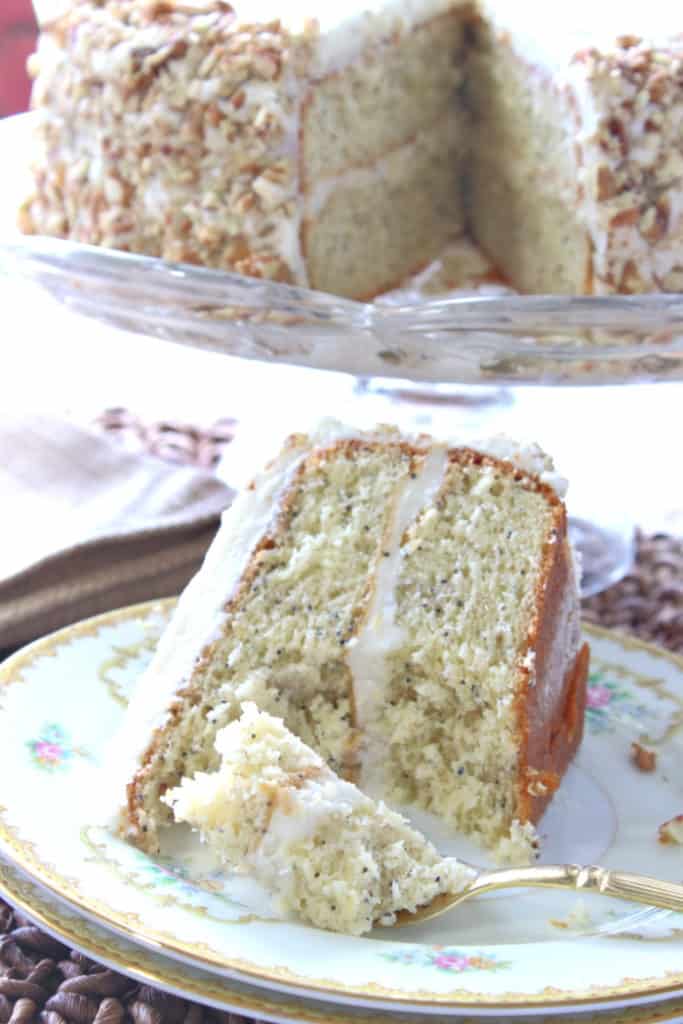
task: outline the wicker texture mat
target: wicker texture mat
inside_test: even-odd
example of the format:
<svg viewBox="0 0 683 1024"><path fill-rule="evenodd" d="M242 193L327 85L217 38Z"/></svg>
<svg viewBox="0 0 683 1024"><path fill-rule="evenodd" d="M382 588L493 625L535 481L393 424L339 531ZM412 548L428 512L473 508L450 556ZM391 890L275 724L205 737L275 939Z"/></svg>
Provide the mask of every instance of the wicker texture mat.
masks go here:
<svg viewBox="0 0 683 1024"><path fill-rule="evenodd" d="M236 1015L202 1007L144 985L140 985L76 952L66 948L0 901L0 1021L15 1024L112 1024L245 1024L245 1018Z"/></svg>
<svg viewBox="0 0 683 1024"><path fill-rule="evenodd" d="M241 1024L246 1018L202 1007L134 982L60 945L0 901L0 1024L124 1024ZM582 603L585 620L607 627L618 629L683 654L683 542L666 535L637 536L637 555L633 572L609 590ZM221 420L206 430L182 423L164 422L147 425L125 410L115 409L102 414L97 423L126 444L177 462L213 467L234 436L236 423L229 419Z"/></svg>

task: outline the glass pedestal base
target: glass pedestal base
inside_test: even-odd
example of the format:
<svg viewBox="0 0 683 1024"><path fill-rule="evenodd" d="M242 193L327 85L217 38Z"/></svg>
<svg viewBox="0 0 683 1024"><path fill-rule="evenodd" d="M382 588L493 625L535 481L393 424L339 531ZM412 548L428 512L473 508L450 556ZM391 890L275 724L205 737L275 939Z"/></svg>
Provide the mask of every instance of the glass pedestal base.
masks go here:
<svg viewBox="0 0 683 1024"><path fill-rule="evenodd" d="M569 532L572 543L579 556L582 567L581 596L585 598L594 596L620 580L629 573L633 566L635 553L635 529L631 526L625 525L621 528L604 526L596 522L569 516Z"/></svg>

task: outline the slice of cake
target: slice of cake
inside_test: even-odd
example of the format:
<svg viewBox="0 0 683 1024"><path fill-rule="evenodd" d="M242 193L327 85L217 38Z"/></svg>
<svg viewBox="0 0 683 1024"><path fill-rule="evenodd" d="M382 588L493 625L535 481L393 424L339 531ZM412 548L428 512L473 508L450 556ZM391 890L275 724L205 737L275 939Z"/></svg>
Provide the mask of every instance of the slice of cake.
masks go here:
<svg viewBox="0 0 683 1024"><path fill-rule="evenodd" d="M218 769L217 732L239 716L244 700L283 719L288 729L319 754L336 774L393 803L420 805L488 847L526 843L581 740L588 651L580 648L578 592L559 480L538 448L523 449L500 439L475 447L440 444L425 436L408 438L387 427L364 433L328 423L310 435L293 435L277 458L232 505L198 575L184 592L152 663L134 695L113 761L119 771L120 799L127 792L122 828L132 841L152 852L171 814L161 797L184 777Z"/></svg>
<svg viewBox="0 0 683 1024"><path fill-rule="evenodd" d="M392 925L398 912L429 904L436 895L461 889L471 873L453 858L444 858L399 815L334 774L322 759L284 727L282 720L260 711L252 702L244 704L241 717L218 732L215 746L222 759L219 768L211 773L198 772L192 779L185 778L162 798L172 809L177 821L190 823L229 869L254 877L276 896L279 910L322 928L360 935L377 924Z"/></svg>
<svg viewBox="0 0 683 1024"><path fill-rule="evenodd" d="M463 232L462 198L456 184L467 147L463 106L455 100L464 71L464 22L459 4L451 0L424 0L418 3L316 4L304 15L301 4L212 0L83 0L42 30L38 52L31 61L41 154L36 167L35 192L21 219L27 231L290 282L343 295L369 297L389 288L436 256L442 246Z"/></svg>

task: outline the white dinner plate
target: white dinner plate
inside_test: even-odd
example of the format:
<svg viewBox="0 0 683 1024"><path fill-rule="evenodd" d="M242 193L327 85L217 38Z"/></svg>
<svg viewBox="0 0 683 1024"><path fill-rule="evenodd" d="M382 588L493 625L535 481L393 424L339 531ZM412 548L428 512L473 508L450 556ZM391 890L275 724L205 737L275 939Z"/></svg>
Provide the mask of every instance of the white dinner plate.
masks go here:
<svg viewBox="0 0 683 1024"><path fill-rule="evenodd" d="M173 833L161 857L151 858L125 844L99 823L97 771L105 744L116 729L130 693L149 658L173 603L161 602L120 610L65 629L28 647L0 666L0 851L33 880L93 922L140 945L210 973L301 996L380 1010L443 1014L563 1013L653 1002L683 993L683 915L597 898L578 897L547 891L505 894L474 901L436 921L400 931L380 928L363 939L338 935L275 917L262 893L221 874L197 855L195 836ZM636 641L590 628L586 630L593 652L585 739L580 754L541 825L545 861L591 861L677 880L683 879L683 846L659 842L659 825L683 810L683 660ZM639 772L629 756L635 738L657 752L656 771ZM473 852L422 815L418 820L445 851Z"/></svg>

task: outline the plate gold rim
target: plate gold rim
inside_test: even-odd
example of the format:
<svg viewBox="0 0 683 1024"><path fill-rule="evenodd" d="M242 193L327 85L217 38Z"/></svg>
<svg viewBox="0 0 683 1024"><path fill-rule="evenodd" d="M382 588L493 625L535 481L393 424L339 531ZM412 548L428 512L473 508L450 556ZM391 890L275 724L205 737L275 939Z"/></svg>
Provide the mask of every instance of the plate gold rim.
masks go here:
<svg viewBox="0 0 683 1024"><path fill-rule="evenodd" d="M128 959L104 942L100 944L78 932L75 921L72 926L61 917L59 905L35 904L36 895L40 900L40 891L32 880L19 878L18 868L0 862L0 896L70 948L78 948L93 959L107 961L114 969L153 986L172 990L181 997L210 1005L218 1003L227 1006L228 1000L217 999L211 978L207 978L205 987L197 981L186 986L177 984L172 973L178 966L177 961L167 959L168 973L160 968L164 965L140 967L140 962ZM303 1021L307 1024L334 1024L329 1010L346 1014L349 1007L345 1004L326 1004L319 1012L295 996L296 1003L272 1002L258 994L237 993L229 987L229 979L222 978L221 986L230 996L229 1004L238 1010L259 1013L276 1013L280 1016L291 1015L292 1024ZM672 1024L683 1016L683 995L679 998L640 1004L631 1008L628 1024ZM582 1013L581 1019L584 1024L624 1024L624 1009L609 1010ZM372 1016L359 1016L357 1006L353 1019L356 1024L379 1024L384 1018L381 1011L368 1007ZM31 901L21 891L22 884L31 888ZM93 924L95 928L107 935L103 925ZM558 1024L562 1024L564 1017L557 1014ZM92 924L85 919L78 920L83 925ZM136 948L136 958L141 951ZM544 1008L536 1007L540 1013Z"/></svg>
<svg viewBox="0 0 683 1024"><path fill-rule="evenodd" d="M178 968L178 961L168 959L168 972L158 969L147 960L145 966L127 957L106 943L106 931L105 926L91 922L84 918L79 922L86 927L90 924L104 933L103 941L99 944L91 931L85 935L79 933L75 921L72 926L61 916L58 906L50 906L40 899L41 895L34 880L19 878L17 869L0 861L0 896L17 909L70 948L78 948L92 958L107 963L122 973L130 975L148 985L174 990L181 997L210 1005L220 1003L242 1012L246 1011L257 1014L268 1012L291 1017L292 1024L302 1020L315 1024L330 1024L329 1009L324 1017L299 1003L274 1003L262 996L260 991L252 995L236 992L230 988L228 978L215 979L230 996L229 1000L220 998L208 977L204 986L197 979L180 985L173 979L172 972ZM22 882L32 888L31 899L21 891ZM155 953L136 946L136 957L141 951L145 958ZM373 1018L366 1019L373 1024L377 1019ZM16 876L8 878L8 870ZM290 997L290 993L279 993L285 997ZM680 1007L683 1013L683 998ZM340 1007L344 1012L348 1007Z"/></svg>
<svg viewBox="0 0 683 1024"><path fill-rule="evenodd" d="M329 979L312 979L283 967L264 969L250 961L223 957L209 947L200 952L196 944L183 943L174 936L145 927L144 922L129 923L130 915L118 914L95 899L82 897L76 889L40 861L28 843L19 839L4 819L5 808L0 805L0 852L7 860L48 892L85 916L93 916L105 928L140 946L211 972L231 972L236 980L254 984L274 984L293 995L312 998L340 998L348 1004L350 999L359 998L372 1002L390 1002L398 1006L469 1010L484 1007L488 1010L552 1009L590 1004L605 1006L625 998L636 1000L672 996L683 990L683 972L667 972L666 982L661 976L638 979L624 978L619 984L568 990L551 987L536 994L509 992L496 995L477 994L474 998L471 991L458 989L441 994L419 990L409 994L373 983L368 985L346 984ZM39 658L54 655L59 648L80 637L95 636L103 629L122 621L148 618L153 612L172 609L177 598L166 598L139 603L96 615L41 638L21 649L0 665L0 690L20 681L22 670ZM642 650L671 664L683 673L683 657L635 637L583 622L583 631L616 643L625 650Z"/></svg>

